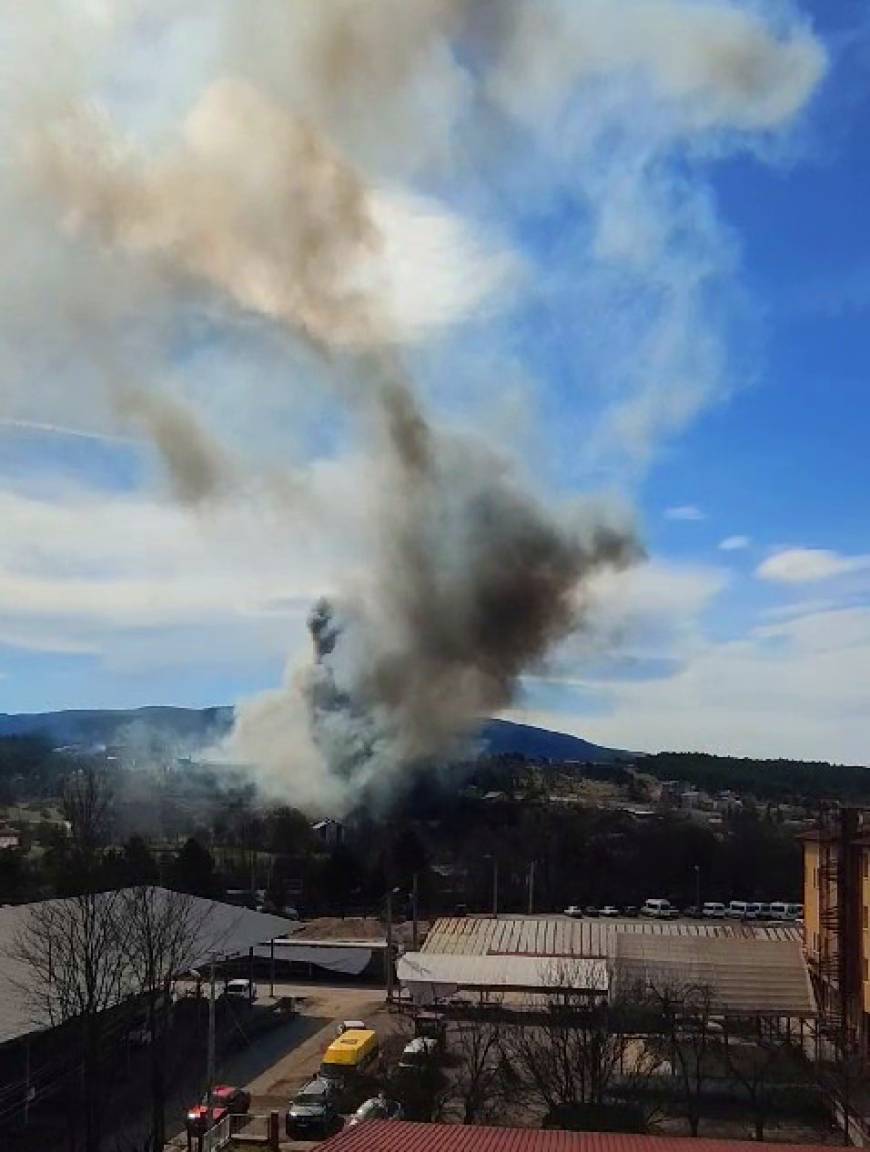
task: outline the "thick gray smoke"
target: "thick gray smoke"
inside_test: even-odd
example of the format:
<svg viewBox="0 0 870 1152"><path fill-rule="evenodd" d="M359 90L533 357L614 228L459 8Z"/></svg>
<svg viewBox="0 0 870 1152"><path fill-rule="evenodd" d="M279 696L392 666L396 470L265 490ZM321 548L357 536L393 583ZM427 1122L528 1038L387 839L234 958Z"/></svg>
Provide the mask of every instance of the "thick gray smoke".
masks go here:
<svg viewBox="0 0 870 1152"><path fill-rule="evenodd" d="M603 569L624 567L640 558L640 548L630 528L595 508L560 515L545 510L517 486L500 460L479 441L446 437L418 427L409 444L401 440L392 462L392 477L381 494L378 557L362 595L318 603L309 620L316 654L313 666L294 675L284 693L269 694L240 708L232 746L237 758L252 751L277 783L291 748L309 764L303 790L320 781L313 800L339 807L362 799L384 801L400 771L420 762L460 751L481 718L511 703L521 673L537 666L556 642L584 624L586 582ZM427 458L418 457L422 437Z"/></svg>
<svg viewBox="0 0 870 1152"><path fill-rule="evenodd" d="M193 414L171 397L152 390L118 388L116 396L117 407L122 419L142 428L153 442L164 464L174 496L183 503L196 505L210 498L215 498L230 487L234 478L234 466L227 455L207 433Z"/></svg>
<svg viewBox="0 0 870 1152"><path fill-rule="evenodd" d="M469 159L454 147L460 119L478 117L481 156L518 130L538 134L583 87L615 82L604 112L590 113L590 140L608 137L625 92L641 90L665 109L656 146L714 131L772 130L803 105L824 67L818 43L799 27L780 37L744 6L727 0L545 0L413 0L298 0L208 4L199 15L225 32L216 70L188 103L175 131L146 144L125 138L105 115L95 115L92 94L75 71L61 97L52 89L28 120L18 154L29 185L54 207L63 234L119 257L151 299L279 327L315 353L331 386L340 386L370 461L371 548L364 569L312 617L318 658L289 673L286 687L241 706L226 755L251 763L270 791L301 803L337 810L384 792L407 765L451 752L483 716L510 703L521 673L540 664L555 643L585 623L588 581L603 570L624 568L642 554L632 528L602 507L548 507L527 491L501 454L480 440L432 427L408 373L405 350L476 314L518 277L518 260L468 229L451 210L406 188L409 177L420 172L461 174ZM122 393L114 402L151 435L167 463L178 498L198 503L227 487L234 469L188 409L157 394ZM600 251L626 243L626 233L602 212ZM627 205L643 186L644 155L620 196ZM163 0L157 16L170 24L186 6ZM130 13L108 4L108 22L125 31Z"/></svg>

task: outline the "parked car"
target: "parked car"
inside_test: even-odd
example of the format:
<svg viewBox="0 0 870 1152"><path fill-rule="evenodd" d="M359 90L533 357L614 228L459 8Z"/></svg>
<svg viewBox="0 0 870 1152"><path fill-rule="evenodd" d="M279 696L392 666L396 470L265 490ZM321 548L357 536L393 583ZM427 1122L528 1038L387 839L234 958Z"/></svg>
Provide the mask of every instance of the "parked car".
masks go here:
<svg viewBox="0 0 870 1152"><path fill-rule="evenodd" d="M804 913L804 904L777 901L770 904L770 915L772 920L793 921L799 921L803 919Z"/></svg>
<svg viewBox="0 0 870 1152"><path fill-rule="evenodd" d="M762 902L752 902L749 906L749 918L761 921L765 921L770 920L771 916L769 904Z"/></svg>
<svg viewBox="0 0 870 1152"><path fill-rule="evenodd" d="M285 1118L285 1130L289 1139L299 1138L312 1139L330 1134L341 1127L342 1122L337 1106L337 1093L334 1085L329 1081L316 1077L304 1085L291 1100Z"/></svg>
<svg viewBox="0 0 870 1152"><path fill-rule="evenodd" d="M673 919L678 918L679 914L678 910L673 906L669 900L661 898L653 898L645 901L640 911L641 916L658 919Z"/></svg>
<svg viewBox="0 0 870 1152"><path fill-rule="evenodd" d="M339 1037L346 1031L364 1031L369 1028L364 1021L357 1019L347 1019L340 1021L336 1028L336 1036Z"/></svg>
<svg viewBox="0 0 870 1152"><path fill-rule="evenodd" d="M695 905L690 905L683 909L682 915L687 918L698 918L702 911Z"/></svg>
<svg viewBox="0 0 870 1152"><path fill-rule="evenodd" d="M739 900L732 900L728 905L725 913L726 917L732 919L745 920L751 918L749 912L750 906L748 902Z"/></svg>
<svg viewBox="0 0 870 1152"><path fill-rule="evenodd" d="M212 1106L209 1110L207 1096L203 1099L202 1103L190 1109L187 1114L186 1121L187 1130L190 1136L201 1136L228 1115L246 1114L250 1107L250 1094L242 1088L226 1085L217 1085L212 1092Z"/></svg>
<svg viewBox="0 0 870 1152"><path fill-rule="evenodd" d="M614 918L620 916L620 910L615 906L608 904L601 908L600 913L601 916L607 918Z"/></svg>
<svg viewBox="0 0 870 1152"><path fill-rule="evenodd" d="M720 902L708 901L703 904L702 911L703 918L708 919L722 919L725 917L726 909L724 904Z"/></svg>
<svg viewBox="0 0 870 1152"><path fill-rule="evenodd" d="M564 909L564 914L572 918L578 919L583 917L583 910L581 906L570 905Z"/></svg>
<svg viewBox="0 0 870 1152"><path fill-rule="evenodd" d="M385 1094L365 1100L349 1119L348 1126L355 1126L365 1121L375 1119L384 1120L401 1120L404 1116L402 1105L397 1101L388 1099Z"/></svg>
<svg viewBox="0 0 870 1152"><path fill-rule="evenodd" d="M590 905L585 907L584 911L584 915L588 917L595 918L599 917L599 911L597 907L598 906Z"/></svg>
<svg viewBox="0 0 870 1152"><path fill-rule="evenodd" d="M398 1063L398 1068L403 1071L418 1071L436 1062L439 1055L439 1045L436 1039L428 1037L416 1037L405 1046Z"/></svg>
<svg viewBox="0 0 870 1152"><path fill-rule="evenodd" d="M246 978L231 979L226 985L224 993L226 998L235 1002L253 1003L257 998L257 990L256 983Z"/></svg>
<svg viewBox="0 0 870 1152"><path fill-rule="evenodd" d="M639 910L637 906L629 905L624 908L623 914L625 917L632 918L637 917Z"/></svg>
<svg viewBox="0 0 870 1152"><path fill-rule="evenodd" d="M442 1013L424 1010L417 1013L414 1019L414 1028L415 1036L434 1039L441 1049L445 1047L447 1032L447 1020Z"/></svg>

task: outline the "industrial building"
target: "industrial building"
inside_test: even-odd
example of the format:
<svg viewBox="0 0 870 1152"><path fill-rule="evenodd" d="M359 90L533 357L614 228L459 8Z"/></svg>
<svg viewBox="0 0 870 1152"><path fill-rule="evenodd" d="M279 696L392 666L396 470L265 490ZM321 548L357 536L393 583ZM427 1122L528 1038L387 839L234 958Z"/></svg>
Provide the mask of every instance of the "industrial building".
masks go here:
<svg viewBox="0 0 870 1152"><path fill-rule="evenodd" d="M66 923L62 905L75 903L75 899L0 907L0 1100L0 1127L18 1122L21 1115L51 1100L74 1073L76 1046L70 1046L66 1033L76 1023L49 1018L48 996L35 984L34 975L20 956L18 944L38 910L47 906L59 913L57 923ZM185 947L185 968L203 968L203 983L207 985L207 966L241 958L252 964L255 946L287 932L286 919L196 897L186 897L192 927L189 947ZM119 983L103 1014L107 1045L122 1046L141 990L130 975ZM161 902L175 896L166 889L155 887L148 890L158 916ZM74 910L70 912L69 923L77 923Z"/></svg>
<svg viewBox="0 0 870 1152"><path fill-rule="evenodd" d="M561 916L513 917L446 918L435 922L420 952L407 952L398 960L397 973L403 995L417 1004L453 1003L497 997L503 1001L506 994L546 995L569 988L595 999L612 998L637 986L678 988L690 985L708 987L715 1011L730 1015L757 1016L800 1022L814 1018L817 1011L813 987L802 950L802 934L795 925L651 920L574 920Z"/></svg>

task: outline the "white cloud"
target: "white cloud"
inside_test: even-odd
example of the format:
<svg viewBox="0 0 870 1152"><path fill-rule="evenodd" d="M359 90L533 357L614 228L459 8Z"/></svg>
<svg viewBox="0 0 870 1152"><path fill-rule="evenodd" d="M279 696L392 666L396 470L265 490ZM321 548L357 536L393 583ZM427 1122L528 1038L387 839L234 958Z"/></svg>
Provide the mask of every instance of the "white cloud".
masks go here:
<svg viewBox="0 0 870 1152"><path fill-rule="evenodd" d="M669 520L676 521L697 522L706 519L706 514L695 505L681 505L667 508L664 514L665 518Z"/></svg>
<svg viewBox="0 0 870 1152"><path fill-rule="evenodd" d="M677 674L651 682L584 681L585 689L604 702L603 715L522 715L527 719L577 733L599 743L639 750L699 750L744 756L787 757L867 764L870 739L866 684L870 681L870 607L816 613L772 628L759 629L740 641L706 645L688 658Z"/></svg>
<svg viewBox="0 0 870 1152"><path fill-rule="evenodd" d="M846 556L830 549L789 548L780 551L767 558L756 570L756 576L765 581L789 584L800 584L822 581L853 573L870 570L870 555Z"/></svg>
<svg viewBox="0 0 870 1152"><path fill-rule="evenodd" d="M654 559L647 563L618 573L605 573L591 580L583 607L583 631L563 642L547 664L545 678L549 683L579 686L586 682L584 670L602 661L619 669L649 662L670 663L686 659L704 645L701 622L708 609L729 584L730 574L725 569L675 563L662 559Z"/></svg>
<svg viewBox="0 0 870 1152"><path fill-rule="evenodd" d="M724 538L719 544L718 548L723 551L733 551L744 550L750 547L751 541L750 537L745 535L735 535Z"/></svg>
<svg viewBox="0 0 870 1152"><path fill-rule="evenodd" d="M201 514L143 495L111 495L91 490L69 490L38 498L0 489L0 644L35 652L95 655L105 664L132 671L161 663L219 660L226 664L275 659L304 634L304 620L311 602L334 586L334 571L341 570L352 580L364 548L367 508L363 475L346 464L313 469L310 478L311 504L296 503L280 490L247 493ZM344 528L337 538L322 536L316 521L320 514L343 520Z"/></svg>

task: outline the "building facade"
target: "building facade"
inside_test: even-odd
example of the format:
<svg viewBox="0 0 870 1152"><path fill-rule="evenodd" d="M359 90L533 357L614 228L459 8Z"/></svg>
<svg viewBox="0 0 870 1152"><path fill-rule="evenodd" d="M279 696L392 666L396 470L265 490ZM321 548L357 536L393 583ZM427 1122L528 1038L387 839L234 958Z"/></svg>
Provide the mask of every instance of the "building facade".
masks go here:
<svg viewBox="0 0 870 1152"><path fill-rule="evenodd" d="M803 834L805 949L820 1008L822 1032L829 1040L870 1055L870 810L841 807L821 814L816 826Z"/></svg>

